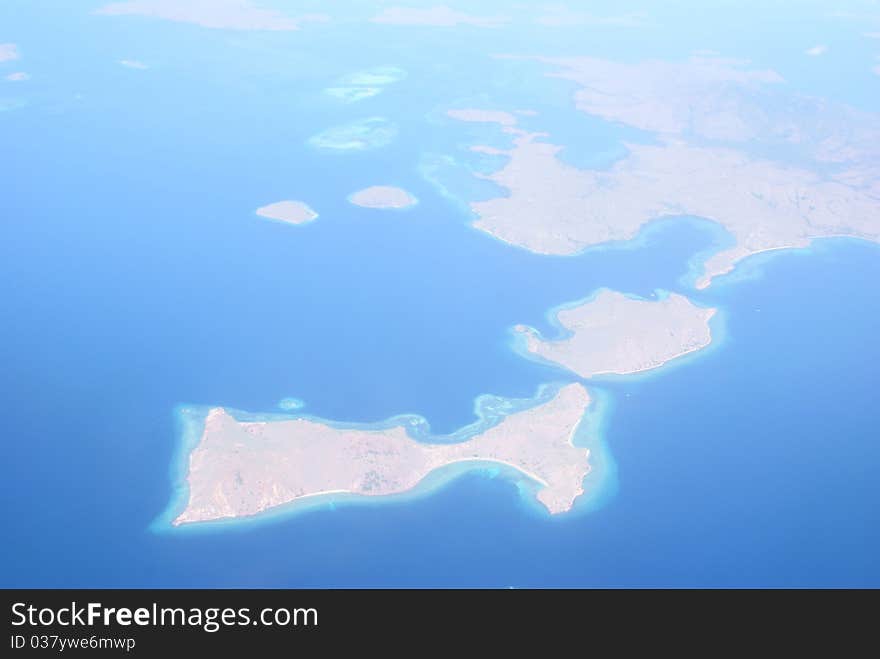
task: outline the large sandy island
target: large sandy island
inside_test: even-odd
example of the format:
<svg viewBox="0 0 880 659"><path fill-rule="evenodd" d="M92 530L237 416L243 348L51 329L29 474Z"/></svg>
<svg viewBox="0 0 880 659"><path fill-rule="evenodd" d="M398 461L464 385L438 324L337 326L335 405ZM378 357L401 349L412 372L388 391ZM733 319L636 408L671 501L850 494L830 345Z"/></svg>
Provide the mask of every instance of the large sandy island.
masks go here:
<svg viewBox="0 0 880 659"><path fill-rule="evenodd" d="M387 186L372 186L353 193L348 199L352 204L363 207L377 209L402 209L410 207L417 203L417 199L407 191L399 187Z"/></svg>
<svg viewBox="0 0 880 659"><path fill-rule="evenodd" d="M549 142L553 136L518 129L514 114L491 110L451 110L448 116L463 121L493 122L513 137L514 147L506 151L479 145L474 150L510 157L505 167L486 177L507 191L507 195L471 204L476 217L475 226L506 242L543 254L570 255L593 245L634 238L647 222L667 216L693 215L715 221L732 234L736 244L708 259L696 286L707 287L713 277L729 272L739 260L758 252L809 245L817 237L845 236L880 241L880 118L844 106L795 95L781 88L782 78L772 71L750 69L742 62L717 58L695 58L682 62L644 62L634 65L589 58L539 59L558 68L548 75L572 80L583 86L575 95L576 107L588 113L655 133L653 144L626 144L629 154L606 170L582 170L564 163L558 156L563 147ZM776 153L786 155L784 160L767 157Z"/></svg>
<svg viewBox="0 0 880 659"><path fill-rule="evenodd" d="M318 214L306 204L304 202L291 200L286 200L277 202L258 208L255 212L259 216L269 219L286 222L293 224L302 224L310 221L318 217Z"/></svg>
<svg viewBox="0 0 880 659"><path fill-rule="evenodd" d="M605 374L629 374L656 368L677 357L703 348L711 342L709 321L717 311L712 308L698 307L682 295L671 294L658 301L635 299L614 291L602 290L592 299L582 304L562 309L557 314L558 323L571 334L568 338L552 341L542 340L534 329L521 325L513 329L526 337L526 350L549 361L557 363L584 378Z"/></svg>
<svg viewBox="0 0 880 659"><path fill-rule="evenodd" d="M505 417L501 422L461 443L431 444L414 441L402 425L380 430L338 429L317 420L300 419L260 422L239 422L222 408L212 408L207 415L201 440L190 455L188 471L189 500L173 525L255 515L268 509L316 495L342 493L369 496L387 495L409 491L433 471L452 463L500 463L512 467L540 485L536 498L553 514L568 511L583 490L582 481L590 470L588 449L573 446L572 438L591 401L586 389L578 383L562 387L551 400Z"/></svg>

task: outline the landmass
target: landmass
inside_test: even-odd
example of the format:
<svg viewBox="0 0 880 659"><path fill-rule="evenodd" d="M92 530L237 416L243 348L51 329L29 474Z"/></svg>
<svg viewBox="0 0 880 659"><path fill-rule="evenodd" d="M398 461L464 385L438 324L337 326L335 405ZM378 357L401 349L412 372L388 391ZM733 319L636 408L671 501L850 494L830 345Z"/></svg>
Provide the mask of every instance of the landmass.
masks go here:
<svg viewBox="0 0 880 659"><path fill-rule="evenodd" d="M259 422L239 421L219 406L208 411L199 443L190 453L187 473L188 499L173 525L252 516L276 507L319 495L347 494L368 497L398 494L414 489L430 473L456 463L472 463L476 466L498 462L519 472L539 485L535 498L552 514L568 511L583 492L583 480L590 470L588 449L575 446L572 439L590 404L590 396L583 386L575 382L559 389L547 402L505 416L500 422L458 443L429 443L413 440L403 424L381 429L340 428L323 421L303 418Z"/></svg>
<svg viewBox="0 0 880 659"><path fill-rule="evenodd" d="M349 200L352 204L363 207L377 209L402 209L410 207L416 204L418 200L404 189L392 186L372 186L356 192L349 196Z"/></svg>
<svg viewBox="0 0 880 659"><path fill-rule="evenodd" d="M314 220L319 215L304 202L292 200L284 200L261 207L256 210L256 214L265 218L295 224L302 224Z"/></svg>
<svg viewBox="0 0 880 659"><path fill-rule="evenodd" d="M322 14L309 14L293 18L273 9L262 8L247 0L213 0L209 2L202 0L132 0L125 2L114 2L95 10L95 14L109 16L120 16L139 15L177 22L188 23L211 29L268 31L292 31L300 29L301 22L325 22L330 18Z"/></svg>
<svg viewBox="0 0 880 659"><path fill-rule="evenodd" d="M715 221L731 234L735 244L709 257L695 286L705 288L715 276L727 273L743 258L765 251L808 246L816 238L843 236L880 242L880 117L778 89L785 81L773 71L748 69L742 61L696 56L682 63L652 61L631 65L590 58L535 58L558 68L548 75L574 81L582 87L574 94L577 107L587 113L654 133L652 143L627 143L628 154L607 169L577 169L558 158L563 146L549 143L550 134L518 129L515 114L490 110L450 110L448 116L463 121L493 122L512 137L513 147L506 150L475 144L474 151L509 157L506 165L492 174L475 174L505 189L506 195L470 204L476 218L474 226L506 242L541 254L572 255L596 244L633 239L646 223L662 217L692 215Z"/></svg>
<svg viewBox="0 0 880 659"><path fill-rule="evenodd" d="M544 341L534 329L521 325L515 326L514 331L525 338L525 351L560 365L584 378L607 374L630 374L657 368L671 360L706 347L712 340L709 322L716 312L714 308L699 307L682 295L671 293L656 301L633 298L618 292L604 289L587 301L562 308L556 313L556 319L569 336L558 340Z"/></svg>
<svg viewBox="0 0 880 659"><path fill-rule="evenodd" d="M555 68L546 75L573 81L580 86L574 97L577 108L587 113L654 133L660 141L681 140L696 146L725 145L753 157L768 156L779 162L794 162L832 180L846 180L848 185L872 189L876 196L880 182L880 114L858 110L842 103L796 93L775 71L749 68L749 61L702 55L675 62L652 60L631 65L592 58L537 58Z"/></svg>
<svg viewBox="0 0 880 659"><path fill-rule="evenodd" d="M573 96L576 107L586 113L655 133L680 136L689 133L711 138L746 140L753 138L760 127L768 118L767 109L761 109L757 94L768 89L783 86L785 79L773 70L749 68L748 61L701 55L678 61L650 60L628 63L589 57L556 58L548 57L530 58L551 66L548 76L572 81L579 85Z"/></svg>
<svg viewBox="0 0 880 659"><path fill-rule="evenodd" d="M810 171L747 156L733 149L696 147L673 141L660 145L626 144L630 154L606 170L580 170L564 163L557 157L563 147L537 140L546 134L518 132L512 149L505 152L510 158L505 167L490 175L479 175L510 191L508 195L470 204L478 218L473 225L503 241L543 254L572 255L596 244L634 239L647 223L658 218L690 215L716 221L735 238L735 246L712 255L704 264L704 274L696 281L699 288L707 287L713 277L729 272L740 259L765 251L808 246L813 239L834 236L847 236L880 241L880 199L870 191L825 178Z"/></svg>

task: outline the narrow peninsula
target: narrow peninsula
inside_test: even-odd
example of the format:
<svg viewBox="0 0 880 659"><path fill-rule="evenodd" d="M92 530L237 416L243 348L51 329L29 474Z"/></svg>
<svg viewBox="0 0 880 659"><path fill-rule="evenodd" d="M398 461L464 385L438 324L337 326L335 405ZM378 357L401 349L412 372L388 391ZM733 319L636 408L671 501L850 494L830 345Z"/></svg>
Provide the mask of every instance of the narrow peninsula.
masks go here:
<svg viewBox="0 0 880 659"><path fill-rule="evenodd" d="M544 341L534 329L521 325L515 326L514 331L525 338L525 348L527 352L562 366L583 378L606 374L631 374L656 368L675 358L704 348L712 342L709 322L717 310L694 305L688 298L674 293L656 301L632 298L618 292L605 289L586 302L560 309L556 314L556 320L569 335L559 340Z"/></svg>
<svg viewBox="0 0 880 659"><path fill-rule="evenodd" d="M780 249L808 247L815 239L844 236L880 243L880 115L797 94L773 71L750 68L747 62L716 57L696 57L680 62L652 61L628 64L593 58L535 58L552 69L546 75L571 81L578 85L574 100L577 110L649 133L653 140L625 142L626 154L605 168L583 169L572 166L559 157L564 145L551 142L549 134L522 130L514 113L480 109L448 110L448 117L461 121L495 123L513 142L508 150L473 144L472 151L509 157L505 166L490 174L475 174L503 188L504 194L471 203L475 227L503 241L540 254L571 255L603 242L632 240L649 221L665 217L698 216L721 225L734 240L707 259L693 284L701 289L751 255Z"/></svg>

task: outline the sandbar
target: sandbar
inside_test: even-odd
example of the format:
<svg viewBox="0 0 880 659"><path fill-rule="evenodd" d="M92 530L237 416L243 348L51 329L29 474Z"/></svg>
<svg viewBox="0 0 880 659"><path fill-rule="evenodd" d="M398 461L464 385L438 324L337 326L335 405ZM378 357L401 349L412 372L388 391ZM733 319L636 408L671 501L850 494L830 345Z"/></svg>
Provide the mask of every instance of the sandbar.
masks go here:
<svg viewBox="0 0 880 659"><path fill-rule="evenodd" d="M782 249L806 247L817 238L844 236L880 242L880 116L828 100L800 95L790 90L776 71L751 67L747 61L703 55L680 61L652 60L628 64L590 57L568 58L529 57L553 67L546 75L573 81L579 86L573 97L577 108L589 114L651 133L653 142L625 143L628 153L607 169L577 169L559 159L563 145L553 144L551 136L519 129L514 113L474 109L448 111L449 117L465 121L493 122L513 138L513 148L504 151L483 145L471 146L482 153L508 156L507 165L485 177L505 190L504 195L471 204L476 227L505 242L545 255L572 255L597 244L633 239L647 223L658 218L689 215L718 222L733 238L733 244L708 258L694 284L705 289L714 277L730 272L739 261L753 254Z"/></svg>
<svg viewBox="0 0 880 659"><path fill-rule="evenodd" d="M830 177L807 168L746 154L742 150L721 146L697 146L671 136L661 137L656 144L626 144L629 153L606 170L578 169L563 162L558 156L563 147L546 141L547 134L523 131L512 124L513 114L470 110L464 114L450 111L449 116L469 121L496 121L502 131L514 136L512 149L502 150L480 145L471 148L484 153L506 155L509 161L499 170L488 175L474 174L504 188L508 194L469 204L476 217L473 226L507 243L546 255L574 255L593 245L634 239L648 222L662 217L697 216L717 222L735 238L734 245L709 257L695 286L705 288L714 277L729 272L742 258L765 251L808 246L815 238L845 236L880 241L880 179L874 166L864 156L853 157L849 167ZM831 158L830 146L825 146L827 157Z"/></svg>

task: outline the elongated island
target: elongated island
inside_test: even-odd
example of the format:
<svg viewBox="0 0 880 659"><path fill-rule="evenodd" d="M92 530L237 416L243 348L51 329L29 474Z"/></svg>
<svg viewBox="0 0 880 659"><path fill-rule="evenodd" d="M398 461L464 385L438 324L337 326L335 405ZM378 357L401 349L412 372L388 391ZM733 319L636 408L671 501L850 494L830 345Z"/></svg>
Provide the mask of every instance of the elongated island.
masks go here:
<svg viewBox="0 0 880 659"><path fill-rule="evenodd" d="M293 200L285 200L266 205L259 208L255 211L257 215L264 218L297 225L309 222L317 218L318 214L306 204L304 202Z"/></svg>
<svg viewBox="0 0 880 659"><path fill-rule="evenodd" d="M575 445L573 439L592 399L582 384L574 383L562 387L547 401L503 417L499 422L458 443L430 443L413 440L404 425L372 429L341 428L321 420L301 418L257 422L239 421L223 408L213 408L207 413L201 438L189 457L187 476L188 496L184 509L173 519L173 525L252 516L269 509L320 495L348 494L372 497L402 493L413 489L433 471L458 463L472 463L476 468L489 462L506 465L539 485L535 498L551 513L567 512L583 491L583 478L590 472L589 449Z"/></svg>

